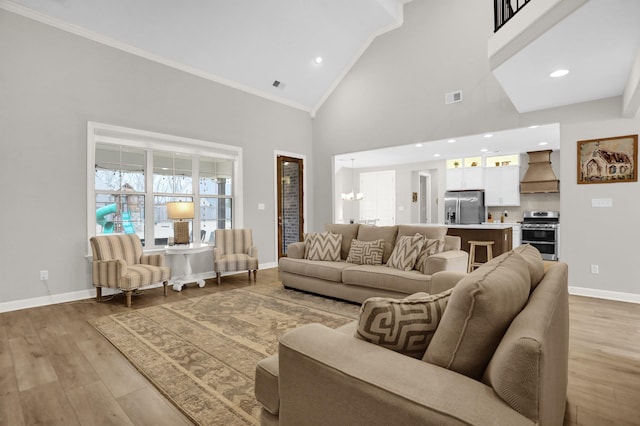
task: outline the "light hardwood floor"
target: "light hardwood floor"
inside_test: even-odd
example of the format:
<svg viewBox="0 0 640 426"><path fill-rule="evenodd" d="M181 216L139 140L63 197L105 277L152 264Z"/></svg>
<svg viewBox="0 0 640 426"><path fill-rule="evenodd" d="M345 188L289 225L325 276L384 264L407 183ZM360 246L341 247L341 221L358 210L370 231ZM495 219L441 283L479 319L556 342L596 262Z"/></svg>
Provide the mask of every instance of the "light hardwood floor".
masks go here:
<svg viewBox="0 0 640 426"><path fill-rule="evenodd" d="M88 324L86 320L127 310L122 296L116 296L112 300L98 304L92 299L0 314L0 425L190 425L189 421L148 382L125 358ZM568 399L565 425L640 425L640 305L570 296L571 319ZM220 288L212 280L203 288L191 285L178 293L170 290L165 299L161 288L148 290L133 300L132 310L245 286L249 284L245 274L224 277ZM277 268L258 272L258 283L278 283Z"/></svg>

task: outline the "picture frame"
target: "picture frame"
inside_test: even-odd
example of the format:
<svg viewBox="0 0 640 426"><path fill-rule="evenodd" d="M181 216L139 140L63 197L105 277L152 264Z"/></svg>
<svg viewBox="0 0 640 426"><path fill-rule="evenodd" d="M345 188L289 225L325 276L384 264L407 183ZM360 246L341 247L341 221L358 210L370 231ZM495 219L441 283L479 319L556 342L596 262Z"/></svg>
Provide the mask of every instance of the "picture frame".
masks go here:
<svg viewBox="0 0 640 426"><path fill-rule="evenodd" d="M637 170L638 152L638 135L632 135L577 141L577 184L583 184L637 182L638 178Z"/></svg>

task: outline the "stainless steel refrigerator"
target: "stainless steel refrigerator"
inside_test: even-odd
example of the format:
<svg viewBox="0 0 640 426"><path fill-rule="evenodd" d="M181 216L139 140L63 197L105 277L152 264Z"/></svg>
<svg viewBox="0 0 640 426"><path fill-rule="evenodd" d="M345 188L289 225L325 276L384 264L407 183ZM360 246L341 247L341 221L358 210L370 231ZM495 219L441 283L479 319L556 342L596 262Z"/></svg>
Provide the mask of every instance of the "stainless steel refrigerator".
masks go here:
<svg viewBox="0 0 640 426"><path fill-rule="evenodd" d="M486 209L484 203L484 191L471 190L467 191L449 191L445 192L445 224L479 224L485 221L486 214Z"/></svg>

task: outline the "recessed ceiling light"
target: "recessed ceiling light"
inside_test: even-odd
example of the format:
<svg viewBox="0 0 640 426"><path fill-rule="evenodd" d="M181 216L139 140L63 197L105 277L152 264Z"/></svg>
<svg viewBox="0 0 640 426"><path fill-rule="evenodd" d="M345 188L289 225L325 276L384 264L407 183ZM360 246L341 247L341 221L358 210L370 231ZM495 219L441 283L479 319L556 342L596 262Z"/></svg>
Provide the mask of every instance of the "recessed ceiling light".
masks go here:
<svg viewBox="0 0 640 426"><path fill-rule="evenodd" d="M550 77L555 78L563 77L569 73L569 70L563 69L559 69L549 74Z"/></svg>
<svg viewBox="0 0 640 426"><path fill-rule="evenodd" d="M537 145L544 146L548 144L548 142L547 142L543 141L541 142Z"/></svg>
<svg viewBox="0 0 640 426"><path fill-rule="evenodd" d="M414 146L419 148L423 146L423 144L419 143L418 143Z"/></svg>
<svg viewBox="0 0 640 426"><path fill-rule="evenodd" d="M493 134L486 134L482 137L487 138L489 138L493 137Z"/></svg>
<svg viewBox="0 0 640 426"><path fill-rule="evenodd" d="M436 157L440 157L440 154L437 153L432 156Z"/></svg>
<svg viewBox="0 0 640 426"><path fill-rule="evenodd" d="M483 148L479 151L482 152L487 152L490 151L486 148Z"/></svg>
<svg viewBox="0 0 640 426"><path fill-rule="evenodd" d="M454 143L457 141L454 139L450 139L446 142L450 143Z"/></svg>
<svg viewBox="0 0 640 426"><path fill-rule="evenodd" d="M530 129L534 129L539 127L539 125L532 125L528 127Z"/></svg>
<svg viewBox="0 0 640 426"><path fill-rule="evenodd" d="M321 64L323 62L323 58L319 56L315 58L314 62L317 64Z"/></svg>

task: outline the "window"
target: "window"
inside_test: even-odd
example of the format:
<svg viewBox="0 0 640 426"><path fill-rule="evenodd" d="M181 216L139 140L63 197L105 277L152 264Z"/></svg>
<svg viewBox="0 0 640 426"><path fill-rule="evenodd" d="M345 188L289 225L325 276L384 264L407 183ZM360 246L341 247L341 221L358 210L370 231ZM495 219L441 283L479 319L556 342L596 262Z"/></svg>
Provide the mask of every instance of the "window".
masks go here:
<svg viewBox="0 0 640 426"><path fill-rule="evenodd" d="M94 123L89 123L88 154L88 236L116 233L136 233L147 247L158 247L166 245L169 237L173 235L173 223L167 216L166 203L173 201L190 201L201 207L195 209L194 218L190 223L191 241L213 241L214 229L228 229L242 224L242 214L238 209L241 190L239 179L241 167L241 148L184 138Z"/></svg>

